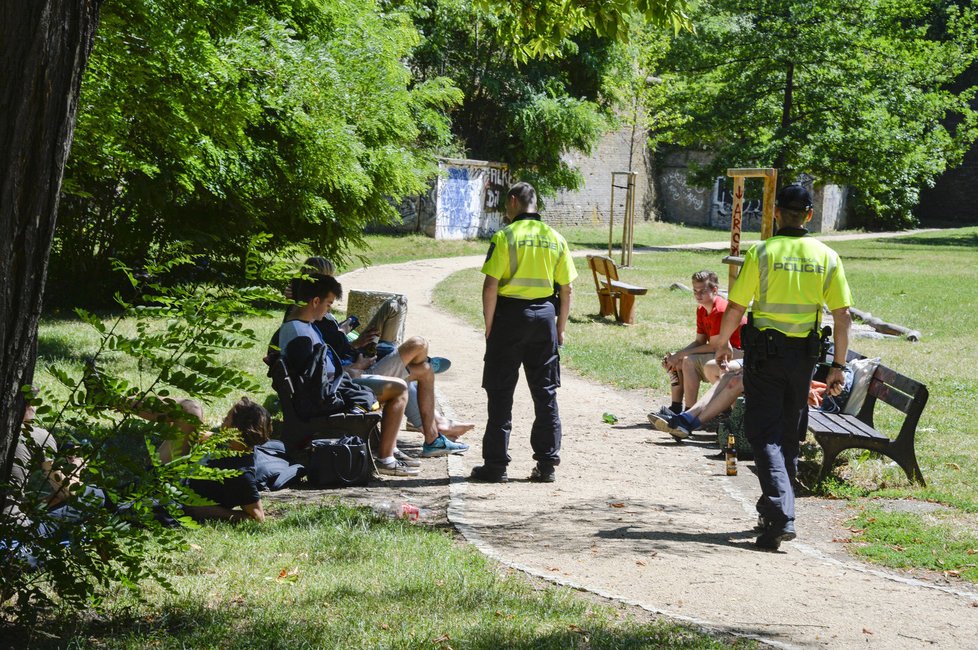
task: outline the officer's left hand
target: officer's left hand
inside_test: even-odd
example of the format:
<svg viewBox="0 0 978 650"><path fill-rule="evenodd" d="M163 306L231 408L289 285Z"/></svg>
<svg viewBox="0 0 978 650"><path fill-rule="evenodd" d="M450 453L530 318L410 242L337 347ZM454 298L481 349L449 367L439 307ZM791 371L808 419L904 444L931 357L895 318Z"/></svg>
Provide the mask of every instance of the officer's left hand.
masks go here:
<svg viewBox="0 0 978 650"><path fill-rule="evenodd" d="M827 388L827 392L833 396L839 395L843 390L845 382L844 375L842 369L833 367L829 369L826 379Z"/></svg>
<svg viewBox="0 0 978 650"><path fill-rule="evenodd" d="M729 341L724 345L718 346L715 355L715 359L718 365L722 370L727 371L728 369L728 363L733 355L732 347Z"/></svg>

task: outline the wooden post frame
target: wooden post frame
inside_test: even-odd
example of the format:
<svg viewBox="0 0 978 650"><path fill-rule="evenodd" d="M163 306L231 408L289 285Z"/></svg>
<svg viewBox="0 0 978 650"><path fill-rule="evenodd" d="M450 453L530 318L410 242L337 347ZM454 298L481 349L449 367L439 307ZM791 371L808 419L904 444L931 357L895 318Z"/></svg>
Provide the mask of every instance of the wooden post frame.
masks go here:
<svg viewBox="0 0 978 650"><path fill-rule="evenodd" d="M740 247L743 210L744 187L746 178L764 178L762 223L761 228L761 240L769 238L773 232L774 205L777 188L777 169L771 168L732 168L727 170L727 176L734 178L733 199L731 217L731 235L729 257L740 257ZM729 269L727 290L731 288L739 273L740 266L730 264Z"/></svg>
<svg viewBox="0 0 978 650"><path fill-rule="evenodd" d="M626 189L626 194L624 205L624 211L622 235L622 243L621 266L626 267L631 265L634 241L635 188L637 172L629 171L612 172L611 199L611 207L609 213L609 234L608 257L612 256L614 221L615 189ZM616 182L618 176L626 176L626 185L618 185Z"/></svg>

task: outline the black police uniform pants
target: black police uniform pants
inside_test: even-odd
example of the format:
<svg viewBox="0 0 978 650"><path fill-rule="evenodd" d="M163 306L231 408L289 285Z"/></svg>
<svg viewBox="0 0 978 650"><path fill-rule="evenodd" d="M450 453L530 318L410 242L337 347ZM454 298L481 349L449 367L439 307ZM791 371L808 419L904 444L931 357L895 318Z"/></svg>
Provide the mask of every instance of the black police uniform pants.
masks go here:
<svg viewBox="0 0 978 650"><path fill-rule="evenodd" d="M808 423L808 397L814 362L803 347L787 347L781 356L767 357L761 352L748 351L745 355L744 393L745 397L745 432L754 452L755 465L762 492L757 504L757 511L776 526L795 519L793 482L796 476L800 442L805 437ZM750 357L755 354L760 357L755 363Z"/></svg>
<svg viewBox="0 0 978 650"><path fill-rule="evenodd" d="M483 440L483 456L486 467L503 472L511 459L508 453L509 440L512 428L512 406L519 368L522 364L534 404L535 416L530 438L534 459L544 468L558 465L561 440L561 427L555 390L561 385L556 335L556 311L552 301L529 301L499 297L484 359L483 387L486 391L488 400L488 420Z"/></svg>

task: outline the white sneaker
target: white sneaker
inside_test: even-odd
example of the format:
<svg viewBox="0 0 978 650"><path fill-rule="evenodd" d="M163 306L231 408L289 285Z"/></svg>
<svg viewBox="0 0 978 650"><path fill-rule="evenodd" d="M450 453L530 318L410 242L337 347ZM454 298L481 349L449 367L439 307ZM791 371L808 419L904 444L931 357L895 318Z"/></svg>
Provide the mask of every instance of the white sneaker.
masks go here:
<svg viewBox="0 0 978 650"><path fill-rule="evenodd" d="M421 471L416 467L409 467L402 461L395 459L392 463L388 464L378 460L375 462L378 474L393 476L417 476Z"/></svg>
<svg viewBox="0 0 978 650"><path fill-rule="evenodd" d="M396 460L401 462L408 467L420 467L421 463L419 459L403 452L399 449L395 448L393 455Z"/></svg>

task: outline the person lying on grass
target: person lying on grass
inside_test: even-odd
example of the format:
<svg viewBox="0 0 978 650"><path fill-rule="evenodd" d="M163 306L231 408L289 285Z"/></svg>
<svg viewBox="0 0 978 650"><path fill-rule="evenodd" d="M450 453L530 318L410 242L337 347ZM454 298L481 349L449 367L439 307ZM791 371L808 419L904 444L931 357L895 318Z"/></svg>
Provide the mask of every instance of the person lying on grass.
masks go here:
<svg viewBox="0 0 978 650"><path fill-rule="evenodd" d="M34 425L35 407L28 399L24 409L21 433L17 440L14 458L8 483L11 497L5 502L4 517L14 519L18 524L29 527L36 524L31 518L49 520L39 524L38 535L47 536L54 532L49 522L62 521L70 524L74 510L70 508L71 499L86 492L81 486L79 475L82 465L81 460L72 456L55 466L55 459L58 454L58 446L54 436L47 430ZM91 489L92 495L104 501L104 495L96 489Z"/></svg>
<svg viewBox="0 0 978 650"><path fill-rule="evenodd" d="M228 442L229 449L240 454L221 458L209 458L203 462L207 467L239 471L238 475L226 477L222 480L191 479L188 484L191 490L215 504L211 505L183 506L184 511L196 519L221 519L235 521L250 519L263 523L265 517L259 494L253 448L268 441L271 433L271 416L264 407L243 396L229 410L218 429L229 429L237 432L237 436ZM203 406L191 398L151 398L140 401L122 397L122 402L113 404L118 410L126 411L148 421L165 423L175 430L157 448L158 459L164 464L189 453L192 440L204 440L215 433L206 428ZM99 371L93 365L86 381L88 390L95 393L104 392ZM114 400L105 400L112 405Z"/></svg>

